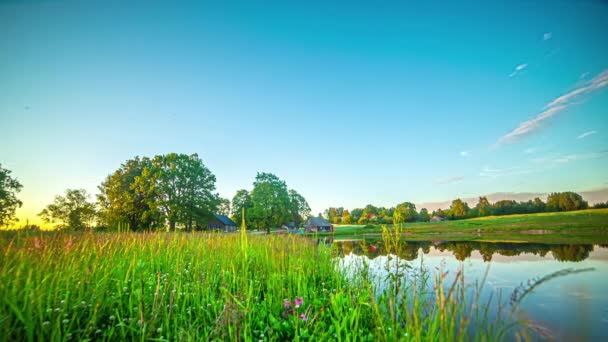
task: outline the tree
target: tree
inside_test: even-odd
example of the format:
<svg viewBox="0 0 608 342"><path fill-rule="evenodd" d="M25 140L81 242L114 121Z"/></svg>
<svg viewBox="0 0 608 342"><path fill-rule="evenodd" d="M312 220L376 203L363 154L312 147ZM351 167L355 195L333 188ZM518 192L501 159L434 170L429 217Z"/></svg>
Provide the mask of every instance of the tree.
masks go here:
<svg viewBox="0 0 608 342"><path fill-rule="evenodd" d="M414 204L409 202L405 202L396 206L395 210L393 214L393 224L401 224L405 222L412 222L416 221L418 215Z"/></svg>
<svg viewBox="0 0 608 342"><path fill-rule="evenodd" d="M144 193L150 208L160 214L162 220L169 223L169 230L174 231L178 223L182 224L189 232L195 226L199 227L205 225L217 209L219 202L219 198L214 192L216 178L203 163L197 154L188 155L171 153L171 154L155 156L151 161L150 166L144 169L141 176L136 178L136 185L139 191Z"/></svg>
<svg viewBox="0 0 608 342"><path fill-rule="evenodd" d="M246 226L249 228L253 228L250 215L253 204L249 193L246 189L238 190L232 200L232 215L231 217L234 222L241 223L243 219L243 209L245 212L245 216Z"/></svg>
<svg viewBox="0 0 608 342"><path fill-rule="evenodd" d="M342 224L352 224L353 220L352 216L350 214L346 214L348 215L342 217Z"/></svg>
<svg viewBox="0 0 608 342"><path fill-rule="evenodd" d="M452 203L450 207L450 213L453 219L460 219L466 217L468 213L469 209L469 208L466 202L464 202L460 199L457 199L452 201Z"/></svg>
<svg viewBox="0 0 608 342"><path fill-rule="evenodd" d="M88 201L89 196L84 189L67 189L64 196L57 195L53 202L40 212L39 216L47 223L57 223L60 228L69 228L75 230L80 230L91 227L96 216L95 204Z"/></svg>
<svg viewBox="0 0 608 342"><path fill-rule="evenodd" d="M534 212L538 213L547 211L546 210L546 205L540 198L536 197L533 201L534 208Z"/></svg>
<svg viewBox="0 0 608 342"><path fill-rule="evenodd" d="M258 173L254 182L254 186L251 197L253 205L252 212L252 221L257 228L266 228L267 232L270 233L270 228L279 226L283 223L290 219L291 215L290 208L290 200L288 190L285 182L281 180L276 176L270 173Z"/></svg>
<svg viewBox="0 0 608 342"><path fill-rule="evenodd" d="M476 206L477 211L477 215L481 217L483 216L487 216L491 215L492 211L492 206L488 200L487 197L483 196L479 197L479 201Z"/></svg>
<svg viewBox="0 0 608 342"><path fill-rule="evenodd" d="M310 216L311 210L305 198L296 191L292 189L288 190L289 200L290 205L289 209L291 216L292 221L298 226L308 217Z"/></svg>
<svg viewBox="0 0 608 342"><path fill-rule="evenodd" d="M231 202L227 199L218 196L218 206L217 213L221 215L227 216L230 215L231 209Z"/></svg>
<svg viewBox="0 0 608 342"><path fill-rule="evenodd" d="M583 199L581 195L573 192L565 192L561 193L551 193L548 197L546 206L549 211L570 211L584 209L588 208L588 203Z"/></svg>
<svg viewBox="0 0 608 342"><path fill-rule="evenodd" d="M339 216L338 213L337 208L331 207L324 211L324 215L327 219L329 222L333 222L334 218L335 217Z"/></svg>
<svg viewBox="0 0 608 342"><path fill-rule="evenodd" d="M430 217L427 209L426 208L422 208L418 216L419 220L423 222L427 222L430 221Z"/></svg>
<svg viewBox="0 0 608 342"><path fill-rule="evenodd" d="M358 222L363 213L363 209L359 208L356 208L351 211L352 222Z"/></svg>
<svg viewBox="0 0 608 342"><path fill-rule="evenodd" d="M151 162L149 158L143 158L135 157L122 164L118 170L107 176L98 188L100 192L97 196L97 202L99 209L99 214L100 224L106 227L112 228L116 228L126 223L131 231L137 231L154 228L161 224L161 218L159 214L151 208L149 203L155 199L150 197L151 193L146 193L136 186L136 178L141 177L144 169L151 167Z"/></svg>
<svg viewBox="0 0 608 342"><path fill-rule="evenodd" d="M22 186L15 178L11 177L11 171L3 168L0 163L0 226L6 225L17 220L15 215L17 208L22 207L22 202L15 196L21 190Z"/></svg>

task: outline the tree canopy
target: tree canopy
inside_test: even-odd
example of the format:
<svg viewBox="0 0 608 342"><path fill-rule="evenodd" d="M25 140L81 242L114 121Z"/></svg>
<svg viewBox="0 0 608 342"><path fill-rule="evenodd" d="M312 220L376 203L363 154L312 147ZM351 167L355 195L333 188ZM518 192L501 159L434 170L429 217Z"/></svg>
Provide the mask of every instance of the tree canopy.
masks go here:
<svg viewBox="0 0 608 342"><path fill-rule="evenodd" d="M39 215L45 222L57 224L61 228L67 228L75 230L80 230L92 227L96 217L95 203L89 202L89 194L83 189L66 189L65 196L57 195L52 203L42 210Z"/></svg>
<svg viewBox="0 0 608 342"><path fill-rule="evenodd" d="M151 159L137 157L127 161L117 170L106 178L99 188L98 202L100 207L100 216L102 223L108 227L115 227L122 224L127 224L131 230L137 230L163 228L168 224L169 230L174 230L178 224L187 230L205 225L222 204L224 211L230 210L226 208L226 200L222 201L218 195L214 193L215 187L215 177L206 167L197 154L188 155L171 153L166 155L158 155Z"/></svg>
<svg viewBox="0 0 608 342"><path fill-rule="evenodd" d="M0 163L0 226L7 225L17 220L15 215L17 208L22 207L22 202L15 196L23 188L19 181L11 176L11 171L3 168Z"/></svg>

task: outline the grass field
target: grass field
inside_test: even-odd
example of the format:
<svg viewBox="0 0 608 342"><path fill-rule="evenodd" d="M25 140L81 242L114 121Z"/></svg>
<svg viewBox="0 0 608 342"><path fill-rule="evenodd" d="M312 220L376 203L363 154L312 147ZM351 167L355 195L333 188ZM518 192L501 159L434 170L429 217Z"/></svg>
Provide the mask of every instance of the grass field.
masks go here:
<svg viewBox="0 0 608 342"><path fill-rule="evenodd" d="M471 240L488 241L541 242L554 243L593 243L604 244L608 243L608 209L598 209L567 212L500 216L493 216L463 220L438 222L410 223L404 224L400 229L405 240L421 240L438 239L454 241L467 241ZM345 236L357 236L382 233L383 226L341 225L336 225L334 235L338 237Z"/></svg>
<svg viewBox="0 0 608 342"><path fill-rule="evenodd" d="M34 233L3 232L0 236L0 341L121 340L188 340L192 341L209 340L279 341L290 340L358 341L435 340L499 340L516 330L527 331L524 325L507 325L507 320L488 321L483 312L484 304L466 298L461 279L451 284L443 284L440 273L427 274L402 282L399 277L387 279L389 291L378 293L375 284L369 282L364 269L348 280L336 267L332 248L301 236L248 236L244 234L160 233L143 234L73 233L52 232ZM435 290L425 290L427 281L436 282Z"/></svg>

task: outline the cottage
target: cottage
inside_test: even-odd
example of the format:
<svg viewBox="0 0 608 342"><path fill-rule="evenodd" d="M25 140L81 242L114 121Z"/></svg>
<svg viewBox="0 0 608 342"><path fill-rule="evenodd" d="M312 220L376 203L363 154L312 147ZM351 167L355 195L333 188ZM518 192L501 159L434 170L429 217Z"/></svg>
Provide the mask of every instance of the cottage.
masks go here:
<svg viewBox="0 0 608 342"><path fill-rule="evenodd" d="M334 228L332 224L331 224L326 220L322 218L318 217L311 217L305 222L304 226L306 233L319 232L333 232Z"/></svg>
<svg viewBox="0 0 608 342"><path fill-rule="evenodd" d="M236 231L237 227L236 223L226 216L217 214L214 214L214 218L208 222L207 227L206 225L206 230L220 230L224 232L232 232Z"/></svg>
<svg viewBox="0 0 608 342"><path fill-rule="evenodd" d="M439 222L446 221L446 219L442 217L438 216L433 216L430 220L430 222Z"/></svg>

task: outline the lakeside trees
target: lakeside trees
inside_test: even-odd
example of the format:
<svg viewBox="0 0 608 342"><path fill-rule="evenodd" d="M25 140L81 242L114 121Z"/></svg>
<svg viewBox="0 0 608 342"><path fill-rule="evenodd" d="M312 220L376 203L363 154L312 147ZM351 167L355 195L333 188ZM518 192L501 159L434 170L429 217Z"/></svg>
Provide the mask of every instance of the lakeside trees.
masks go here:
<svg viewBox="0 0 608 342"><path fill-rule="evenodd" d="M15 215L17 208L22 207L22 202L15 196L23 188L19 181L11 176L11 171L3 168L0 163L0 226L7 225L17 220Z"/></svg>

